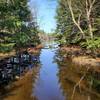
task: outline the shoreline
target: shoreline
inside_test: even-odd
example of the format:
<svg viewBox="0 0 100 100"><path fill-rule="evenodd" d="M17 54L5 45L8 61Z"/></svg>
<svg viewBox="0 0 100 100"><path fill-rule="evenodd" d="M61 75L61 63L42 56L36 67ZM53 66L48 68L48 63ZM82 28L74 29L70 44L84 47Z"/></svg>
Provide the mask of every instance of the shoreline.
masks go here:
<svg viewBox="0 0 100 100"><path fill-rule="evenodd" d="M72 94L71 96L75 97L75 94L74 94L77 90L80 91L82 90L83 92L88 94L92 96L91 97L93 96L93 98L97 98L97 100L99 100L100 96L100 90L99 92L100 83L99 85L100 79L100 58L94 58L89 55L83 54L84 52L80 47L76 48L78 47L71 47L63 46L65 47L60 47L59 51L61 58L62 56L62 60L63 64L65 61L65 65L62 64L61 70L66 70L65 71L65 73L63 73L63 77L64 77L65 84L67 84L67 82L71 82L73 85ZM67 64L72 64L69 66L67 66ZM69 62L66 61L69 60ZM92 84L89 83L93 82L92 83ZM62 72L64 71L60 71Z"/></svg>
<svg viewBox="0 0 100 100"><path fill-rule="evenodd" d="M6 53L0 53L0 60L10 57L14 56L15 54L16 56L16 51L14 49L13 51Z"/></svg>
<svg viewBox="0 0 100 100"><path fill-rule="evenodd" d="M38 73L40 67L39 66L38 64L35 68L35 65L33 68L29 70L25 70L24 73L23 72L21 76L16 76L16 80L14 81L13 81L4 87L2 86L0 90L1 90L1 95L0 93L1 97L0 98L4 98L4 100L13 100L14 97L14 100L28 100L26 99L30 98L30 100L36 100L36 97L32 96L31 98L32 88L34 87L34 83L36 78L36 76ZM39 54L42 47L38 46L36 47L31 47L29 50L29 48L27 49L21 49L20 53L21 52L25 52L23 51L27 50L27 52L31 55L35 55ZM8 56L3 56L2 60L3 59L5 59L9 57L9 58L17 54L15 53L11 53L13 54L9 56L9 53ZM10 95L12 94L17 94L15 95ZM3 96L2 94L3 91ZM27 96L26 94L27 91Z"/></svg>
<svg viewBox="0 0 100 100"><path fill-rule="evenodd" d="M98 57L94 58L88 54L86 54L90 51L83 50L79 47L71 47L63 46L65 47L60 47L60 52L62 52L63 53L63 57L66 58L70 58L73 63L81 66L87 66L87 65L91 66L91 69L96 71L99 72L100 72L100 58Z"/></svg>
<svg viewBox="0 0 100 100"><path fill-rule="evenodd" d="M36 47L25 48L21 48L21 51L20 52L26 51L26 49L28 53L33 54L37 54L40 50L40 49L44 47L40 44L41 45L37 45ZM16 55L16 50L12 50L12 51L5 53L1 53L0 51L0 60L7 58L9 58Z"/></svg>

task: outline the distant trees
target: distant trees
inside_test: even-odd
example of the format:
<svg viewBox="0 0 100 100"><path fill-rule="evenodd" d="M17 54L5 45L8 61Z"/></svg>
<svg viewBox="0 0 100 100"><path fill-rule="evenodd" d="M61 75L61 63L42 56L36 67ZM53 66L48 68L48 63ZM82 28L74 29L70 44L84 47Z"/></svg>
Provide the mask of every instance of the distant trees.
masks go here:
<svg viewBox="0 0 100 100"><path fill-rule="evenodd" d="M50 42L54 41L55 33L47 33L43 30L39 30L39 37L42 43Z"/></svg>
<svg viewBox="0 0 100 100"><path fill-rule="evenodd" d="M9 51L15 47L23 47L31 45L31 44L36 45L40 42L38 36L38 31L37 26L36 19L34 19L33 20L32 15L27 4L28 2L28 0L0 0L0 51Z"/></svg>
<svg viewBox="0 0 100 100"><path fill-rule="evenodd" d="M57 37L60 39L61 38L60 42L67 44L77 44L83 46L89 47L89 45L91 49L92 47L92 42L94 46L95 45L96 48L99 48L100 46L100 27L99 29L100 25L100 10L99 12L100 2L97 0L80 0L82 1L78 0L59 0L59 4L57 9L57 13L56 17L57 21L57 34L58 32ZM90 41L92 41L91 43L90 45Z"/></svg>

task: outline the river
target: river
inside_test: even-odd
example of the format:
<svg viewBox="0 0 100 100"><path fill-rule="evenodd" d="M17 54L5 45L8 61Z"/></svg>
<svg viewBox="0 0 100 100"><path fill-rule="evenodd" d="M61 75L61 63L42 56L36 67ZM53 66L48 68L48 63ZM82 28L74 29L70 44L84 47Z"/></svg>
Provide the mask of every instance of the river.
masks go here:
<svg viewBox="0 0 100 100"><path fill-rule="evenodd" d="M40 73L37 80L35 85L34 92L33 92L35 96L36 96L38 100L65 100L62 92L62 89L60 88L59 79L57 75L59 71L57 64L58 63L54 63L54 59L53 61L55 54L56 50L54 49L42 49L40 59L42 65L40 71Z"/></svg>
<svg viewBox="0 0 100 100"><path fill-rule="evenodd" d="M0 99L1 100L72 100L71 98L73 93L73 90L75 85L74 81L75 82L80 79L80 73L74 69L75 66L78 67L72 63L70 60L66 60L64 61L61 56L58 52L58 48L45 48L47 49L42 49L40 55L38 59L39 59L39 66L37 67L34 66L31 70L30 65L27 66L29 66L29 70L28 74L26 74L23 78L16 82L15 83L14 87L8 91L5 91L8 93L3 92L3 96ZM81 90L81 91L78 89L76 89L73 100L96 100L100 100L100 98L95 97L97 96L92 95L86 91ZM31 67L33 66L32 64Z"/></svg>

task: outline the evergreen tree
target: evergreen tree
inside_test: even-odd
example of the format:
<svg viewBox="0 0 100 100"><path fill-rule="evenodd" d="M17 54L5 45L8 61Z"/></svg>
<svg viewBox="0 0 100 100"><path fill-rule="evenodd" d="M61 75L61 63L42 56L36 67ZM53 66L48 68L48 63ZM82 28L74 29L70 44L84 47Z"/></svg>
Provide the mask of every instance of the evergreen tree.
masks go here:
<svg viewBox="0 0 100 100"><path fill-rule="evenodd" d="M37 23L33 23L35 24L31 23L33 22L37 19L33 19L32 16L32 15L27 4L28 2L28 0L0 0L0 51L8 51L14 47L16 46L17 47L24 47L28 45L33 42L33 44L38 44L39 42L38 34L37 29L38 31L37 27ZM30 26L30 23L34 24ZM33 38L37 38L36 40Z"/></svg>

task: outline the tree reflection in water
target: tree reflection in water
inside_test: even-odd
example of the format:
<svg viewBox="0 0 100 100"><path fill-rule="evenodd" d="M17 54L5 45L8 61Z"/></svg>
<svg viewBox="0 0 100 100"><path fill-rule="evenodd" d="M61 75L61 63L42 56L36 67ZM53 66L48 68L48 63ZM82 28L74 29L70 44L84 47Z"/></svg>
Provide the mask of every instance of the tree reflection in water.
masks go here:
<svg viewBox="0 0 100 100"><path fill-rule="evenodd" d="M9 98L9 97L12 98L12 99L9 100L11 100L13 100L13 99L13 94L12 97L11 97L11 93L13 93L13 91L17 93L17 91L18 91L18 93L20 96L18 100L24 100L28 100L27 98L25 99L25 97L23 97L24 92L28 98L29 98L32 93L33 84L33 80L35 81L36 76L38 71L39 71L39 67L38 66L40 65L39 54L35 55L31 55L27 52L23 52L23 53L17 55L10 58L7 58L0 61L0 100L1 100L7 97L9 99L5 99L8 100L10 99ZM22 79L17 82L15 82L15 86L13 86L15 87L11 86L13 88L9 88L8 90L8 86L12 84L10 83L13 83L13 81L17 81L15 80L21 77L23 76L23 79ZM30 72L29 75L25 76L25 79L24 77L25 73L29 72L28 71ZM14 95L15 99L14 100L16 100L17 94L16 95L15 97ZM30 94L29 94L28 90L31 91ZM35 67L35 70L32 69ZM30 82L30 83L27 82L31 81ZM22 83L23 85L23 86L21 85ZM28 91L28 94L25 93L27 93ZM23 95L22 93L23 91ZM33 75L34 74L36 75ZM27 91L24 91L25 90Z"/></svg>
<svg viewBox="0 0 100 100"><path fill-rule="evenodd" d="M71 98L72 98L73 91L74 87L78 81L79 81L82 76L82 74L83 74L85 70L84 68L80 70L80 67L82 68L83 67L79 66L76 65L71 62L71 59L69 59L63 56L64 54L62 53L58 50L54 59L55 59L55 62L57 62L59 70L58 77L59 77L59 81L61 85L61 87L66 98L66 100L72 100ZM73 100L95 100L100 100L100 98L97 98L97 96L92 94L93 92L93 90L91 90L91 93L87 92L87 91L86 89L82 89L82 87L80 92L79 86L78 88L77 86L75 93L74 92L74 96ZM88 87L88 82L86 80L86 76L84 80L82 80L81 85L83 87L85 87L87 85Z"/></svg>

